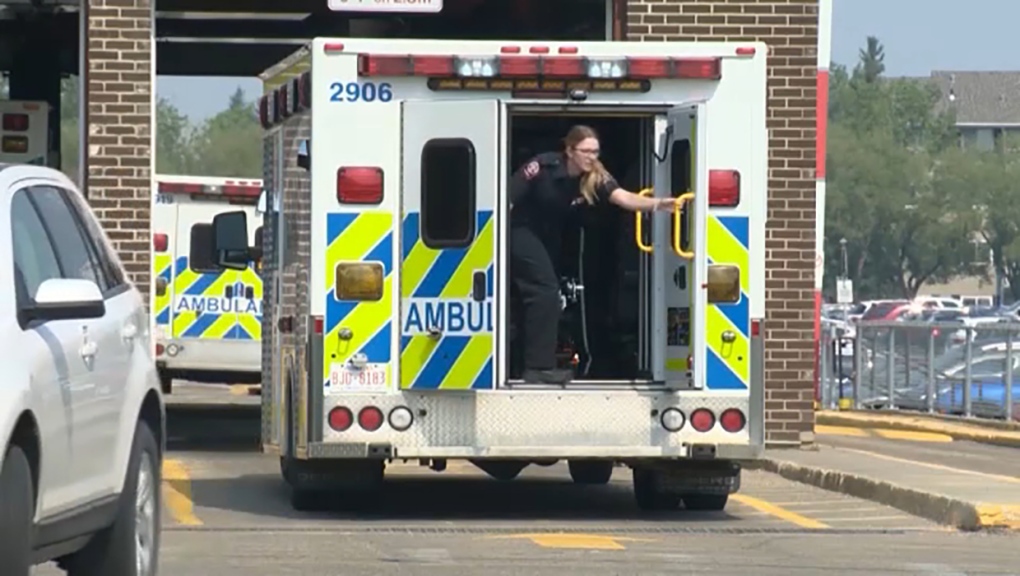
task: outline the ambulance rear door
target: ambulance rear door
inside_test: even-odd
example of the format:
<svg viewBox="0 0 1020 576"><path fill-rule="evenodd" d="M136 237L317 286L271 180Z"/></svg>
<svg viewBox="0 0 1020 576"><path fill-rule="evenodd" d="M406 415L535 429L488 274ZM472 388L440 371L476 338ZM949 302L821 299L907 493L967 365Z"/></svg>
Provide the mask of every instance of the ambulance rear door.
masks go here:
<svg viewBox="0 0 1020 576"><path fill-rule="evenodd" d="M653 380L666 383L669 387L703 389L705 381L707 351L705 333L707 300L704 285L707 273L707 257L705 249L707 202L707 169L704 138L707 124L704 102L695 102L676 106L668 112L662 122L657 122L659 148L655 174L655 196L660 197L673 197L679 200L678 210L668 215L658 215L653 230L652 294L651 298L652 364ZM719 362L714 358L707 364L714 368Z"/></svg>
<svg viewBox="0 0 1020 576"><path fill-rule="evenodd" d="M177 227L174 242L176 255L179 265L173 282L172 339L227 340L238 321L231 305L241 274L235 271L218 269L212 258L212 220L219 207L211 203L189 202L178 204Z"/></svg>
<svg viewBox="0 0 1020 576"><path fill-rule="evenodd" d="M498 257L500 232L494 213L502 187L505 150L506 105L497 100L451 100L443 101L407 101L402 103L403 125L403 218L400 275L401 291L400 380L402 389L492 389L494 385L502 322L496 317L497 287L501 285Z"/></svg>

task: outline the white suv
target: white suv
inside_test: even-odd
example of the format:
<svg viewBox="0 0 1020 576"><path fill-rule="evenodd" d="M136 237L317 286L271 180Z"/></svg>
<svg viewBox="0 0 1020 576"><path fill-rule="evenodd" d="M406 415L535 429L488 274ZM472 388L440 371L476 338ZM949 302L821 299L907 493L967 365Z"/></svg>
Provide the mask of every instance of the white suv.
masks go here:
<svg viewBox="0 0 1020 576"><path fill-rule="evenodd" d="M72 576L154 576L157 571L160 538L161 472L165 433L165 411L151 350L149 320L143 297L128 279L118 258L76 186L60 172L44 167L0 164L0 363L4 373L0 389L0 572L5 576L27 576L32 565L54 560Z"/></svg>

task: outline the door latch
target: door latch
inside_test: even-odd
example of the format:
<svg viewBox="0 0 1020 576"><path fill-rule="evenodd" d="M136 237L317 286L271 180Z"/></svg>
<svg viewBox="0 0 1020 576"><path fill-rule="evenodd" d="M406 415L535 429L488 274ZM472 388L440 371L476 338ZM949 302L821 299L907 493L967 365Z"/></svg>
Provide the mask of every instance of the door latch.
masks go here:
<svg viewBox="0 0 1020 576"><path fill-rule="evenodd" d="M735 342L736 338L735 332L731 330L726 330L722 332L721 337L723 342L729 344Z"/></svg>

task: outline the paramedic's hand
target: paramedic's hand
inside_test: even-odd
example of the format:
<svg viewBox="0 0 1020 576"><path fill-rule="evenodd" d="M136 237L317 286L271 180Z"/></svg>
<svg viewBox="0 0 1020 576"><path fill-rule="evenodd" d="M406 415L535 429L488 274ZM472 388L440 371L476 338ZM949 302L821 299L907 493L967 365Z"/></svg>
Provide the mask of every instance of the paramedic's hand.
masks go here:
<svg viewBox="0 0 1020 576"><path fill-rule="evenodd" d="M677 200L674 198L662 198L657 200L655 208L656 211L672 212L675 208L677 204Z"/></svg>

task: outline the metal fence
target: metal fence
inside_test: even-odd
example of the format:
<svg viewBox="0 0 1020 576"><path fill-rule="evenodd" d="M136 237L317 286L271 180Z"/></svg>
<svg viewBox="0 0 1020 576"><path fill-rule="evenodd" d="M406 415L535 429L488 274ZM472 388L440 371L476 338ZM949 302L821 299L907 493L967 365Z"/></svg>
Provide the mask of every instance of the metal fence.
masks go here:
<svg viewBox="0 0 1020 576"><path fill-rule="evenodd" d="M1020 372L1020 322L990 322L973 325L947 322L895 321L871 321L841 327L834 324L823 325L820 343L820 404L824 408L901 410L984 418L1020 420L1020 406L1014 400L1020 392L1020 378L1014 383L1014 372Z"/></svg>

